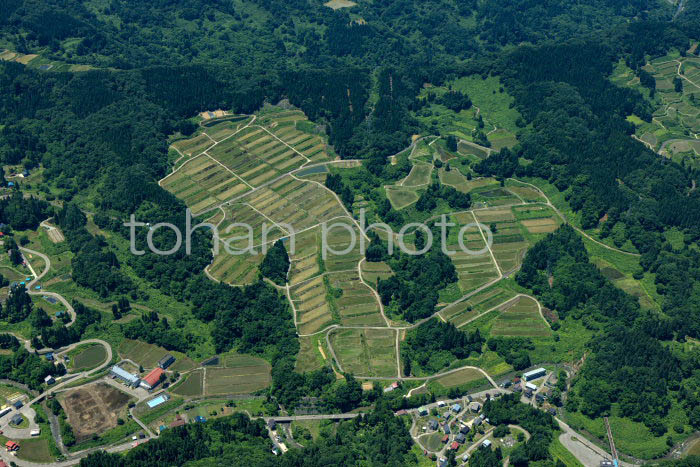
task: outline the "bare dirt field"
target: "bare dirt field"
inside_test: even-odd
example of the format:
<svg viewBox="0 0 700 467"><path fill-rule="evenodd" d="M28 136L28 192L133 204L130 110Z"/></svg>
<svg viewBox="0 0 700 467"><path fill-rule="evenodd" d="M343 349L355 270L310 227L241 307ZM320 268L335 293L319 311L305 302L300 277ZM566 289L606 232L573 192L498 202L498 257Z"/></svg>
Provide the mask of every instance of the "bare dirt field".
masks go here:
<svg viewBox="0 0 700 467"><path fill-rule="evenodd" d="M129 402L130 397L117 389L104 383L99 382L69 391L60 401L68 417L68 421L74 431L77 443L87 439L94 435L98 435L116 426L118 418Z"/></svg>

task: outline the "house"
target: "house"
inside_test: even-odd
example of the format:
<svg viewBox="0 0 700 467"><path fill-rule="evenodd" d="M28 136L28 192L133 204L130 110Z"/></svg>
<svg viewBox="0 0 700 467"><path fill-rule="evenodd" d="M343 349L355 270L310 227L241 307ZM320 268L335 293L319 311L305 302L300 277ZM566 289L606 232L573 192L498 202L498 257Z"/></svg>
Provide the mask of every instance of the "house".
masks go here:
<svg viewBox="0 0 700 467"><path fill-rule="evenodd" d="M451 418L452 414L448 411L443 414L443 418L447 421Z"/></svg>
<svg viewBox="0 0 700 467"><path fill-rule="evenodd" d="M536 401L541 403L545 401L545 399L544 395L540 394L536 394L535 397Z"/></svg>
<svg viewBox="0 0 700 467"><path fill-rule="evenodd" d="M444 401L438 401L437 404L437 406L441 408L446 406L446 402Z"/></svg>
<svg viewBox="0 0 700 467"><path fill-rule="evenodd" d="M460 404L456 403L452 406L451 410L455 413L457 413L461 412L462 408L462 407Z"/></svg>
<svg viewBox="0 0 700 467"><path fill-rule="evenodd" d="M447 443L449 440L449 436L450 435L446 434L442 437L442 443Z"/></svg>
<svg viewBox="0 0 700 467"><path fill-rule="evenodd" d="M6 443L6 450L9 452L11 452L19 450L19 444L13 441L9 440Z"/></svg>
<svg viewBox="0 0 700 467"><path fill-rule="evenodd" d="M166 354L164 357L159 360L158 365L161 369L167 369L170 365L174 363L176 359L170 354Z"/></svg>
<svg viewBox="0 0 700 467"><path fill-rule="evenodd" d="M538 368L533 370L532 370L523 374L523 379L526 381L531 381L538 378L542 377L546 375L546 370L543 368Z"/></svg>
<svg viewBox="0 0 700 467"><path fill-rule="evenodd" d="M55 379L50 375L49 375L45 377L44 381L47 385L51 385L51 384L55 383Z"/></svg>
<svg viewBox="0 0 700 467"><path fill-rule="evenodd" d="M466 436L464 434L460 433L455 437L455 441L461 444L464 444L466 440Z"/></svg>
<svg viewBox="0 0 700 467"><path fill-rule="evenodd" d="M461 445L457 442L455 441L451 444L450 449L454 450L458 450L460 446Z"/></svg>
<svg viewBox="0 0 700 467"><path fill-rule="evenodd" d="M522 392L522 388L520 384L518 384L514 386L513 389L514 392L518 393Z"/></svg>
<svg viewBox="0 0 700 467"><path fill-rule="evenodd" d="M464 454L462 458L462 461L466 463L468 461L469 457L469 455L468 454Z"/></svg>
<svg viewBox="0 0 700 467"><path fill-rule="evenodd" d="M483 441L483 444L482 442L481 446L486 448L490 448L492 443L491 442L491 441L487 439L488 440Z"/></svg>
<svg viewBox="0 0 700 467"><path fill-rule="evenodd" d="M444 424L443 426L443 430L445 434L451 434L451 431L449 426L447 425L449 424Z"/></svg>
<svg viewBox="0 0 700 467"><path fill-rule="evenodd" d="M13 405L17 410L21 409L23 406L23 404L21 400L17 400Z"/></svg>
<svg viewBox="0 0 700 467"><path fill-rule="evenodd" d="M169 427L172 428L173 428L185 425L186 423L184 419L179 415L177 415L175 420L174 421L170 423Z"/></svg>
<svg viewBox="0 0 700 467"><path fill-rule="evenodd" d="M140 382L140 386L146 389L150 390L157 386L160 381L161 376L164 374L163 368L157 367L147 374Z"/></svg>
<svg viewBox="0 0 700 467"><path fill-rule="evenodd" d="M165 432L164 431L168 428L165 425L160 425L159 428L159 433Z"/></svg>
<svg viewBox="0 0 700 467"><path fill-rule="evenodd" d="M45 355L46 360L50 361L54 361L54 357L53 353L50 352L46 354Z"/></svg>
<svg viewBox="0 0 700 467"><path fill-rule="evenodd" d="M420 416L427 416L428 414L428 409L424 407L420 407L422 408L419 408L418 412Z"/></svg>
<svg viewBox="0 0 700 467"><path fill-rule="evenodd" d="M471 412L478 413L481 409L481 404L478 402L474 401L469 404L469 409Z"/></svg>
<svg viewBox="0 0 700 467"><path fill-rule="evenodd" d="M448 466L448 462L446 458L440 458L438 462L438 466L441 467L446 467Z"/></svg>
<svg viewBox="0 0 700 467"><path fill-rule="evenodd" d="M556 409L552 407L547 411L551 414L549 415L556 416L557 414L557 413Z"/></svg>
<svg viewBox="0 0 700 467"><path fill-rule="evenodd" d="M20 425L24 420L23 416L20 414L18 413L14 415L13 416L10 421L10 424L16 425Z"/></svg>
<svg viewBox="0 0 700 467"><path fill-rule="evenodd" d="M194 420L198 423L204 423L206 422L206 418L202 416L196 416Z"/></svg>
<svg viewBox="0 0 700 467"><path fill-rule="evenodd" d="M525 387L530 390L535 391L537 390L537 386L529 382L525 384Z"/></svg>
<svg viewBox="0 0 700 467"><path fill-rule="evenodd" d="M12 410L12 407L8 406L2 406L4 407L0 408L0 417L4 416Z"/></svg>
<svg viewBox="0 0 700 467"><path fill-rule="evenodd" d="M40 435L41 431L40 429L32 429L30 432L30 436L35 437Z"/></svg>
<svg viewBox="0 0 700 467"><path fill-rule="evenodd" d="M475 418L473 422L473 426L479 427L482 423L482 419L477 417L478 418Z"/></svg>
<svg viewBox="0 0 700 467"><path fill-rule="evenodd" d="M461 434L465 434L469 433L470 429L467 425L462 425L459 431Z"/></svg>
<svg viewBox="0 0 700 467"><path fill-rule="evenodd" d="M438 424L436 420L430 420L428 424L430 429L433 430L437 430L438 426Z"/></svg>
<svg viewBox="0 0 700 467"><path fill-rule="evenodd" d="M133 387L137 387L139 385L140 379L138 376L128 372L117 365L114 365L110 371L111 376L120 380L129 386Z"/></svg>
<svg viewBox="0 0 700 467"><path fill-rule="evenodd" d="M276 427L276 421L273 419L269 419L267 423L267 427L271 430L274 430Z"/></svg>
<svg viewBox="0 0 700 467"><path fill-rule="evenodd" d="M515 384L517 384L521 382L521 378L519 377L514 377L513 382Z"/></svg>

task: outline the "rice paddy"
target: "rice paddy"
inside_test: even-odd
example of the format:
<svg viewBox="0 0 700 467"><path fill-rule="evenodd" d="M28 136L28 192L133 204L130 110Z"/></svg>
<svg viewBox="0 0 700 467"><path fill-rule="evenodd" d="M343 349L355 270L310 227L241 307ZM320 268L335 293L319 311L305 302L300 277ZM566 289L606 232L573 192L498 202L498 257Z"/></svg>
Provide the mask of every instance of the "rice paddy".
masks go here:
<svg viewBox="0 0 700 467"><path fill-rule="evenodd" d="M508 305L499 311L498 317L493 321L491 329L491 335L498 336L523 337L545 337L551 334L549 327L540 314L537 302L533 299L528 297L521 296L516 299L508 303Z"/></svg>
<svg viewBox="0 0 700 467"><path fill-rule="evenodd" d="M343 371L352 373L357 376L367 376L390 377L397 375L396 345L396 331L392 330L360 329L345 329L332 332L330 340Z"/></svg>
<svg viewBox="0 0 700 467"><path fill-rule="evenodd" d="M172 173L161 181L162 186L182 200L196 213L205 212L230 199L237 198L254 189L272 184L290 172L307 164L330 160L325 141L319 136L297 129L298 123L307 121L303 113L296 111L266 110L257 121L236 119L213 122L202 129L200 133L192 138L176 142L172 145L185 159ZM262 195L269 193L264 189Z"/></svg>
<svg viewBox="0 0 700 467"><path fill-rule="evenodd" d="M480 292L474 295L467 300L454 305L450 305L439 312L439 314L443 319L452 323L458 327L464 326L483 313L496 308L514 298L516 294L510 290L502 288L496 285Z"/></svg>

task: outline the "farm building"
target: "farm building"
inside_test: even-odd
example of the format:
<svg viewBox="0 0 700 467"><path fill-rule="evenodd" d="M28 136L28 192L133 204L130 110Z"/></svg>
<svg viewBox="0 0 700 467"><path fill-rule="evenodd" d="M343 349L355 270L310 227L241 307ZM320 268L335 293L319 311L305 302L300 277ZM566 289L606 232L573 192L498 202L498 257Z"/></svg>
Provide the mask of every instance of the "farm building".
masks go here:
<svg viewBox="0 0 700 467"><path fill-rule="evenodd" d="M30 432L30 436L35 437L40 435L41 431L40 429L32 429Z"/></svg>
<svg viewBox="0 0 700 467"><path fill-rule="evenodd" d="M20 425L23 421L24 420L21 414L17 413L11 418L10 423L11 424L16 425Z"/></svg>
<svg viewBox="0 0 700 467"><path fill-rule="evenodd" d="M198 423L204 423L206 422L206 418L202 416L196 416L194 420Z"/></svg>
<svg viewBox="0 0 700 467"><path fill-rule="evenodd" d="M170 354L166 354L158 363L158 366L162 369L164 370L174 363L176 359Z"/></svg>
<svg viewBox="0 0 700 467"><path fill-rule="evenodd" d="M481 409L481 404L478 402L474 401L469 404L469 408L471 412L478 413Z"/></svg>
<svg viewBox="0 0 700 467"><path fill-rule="evenodd" d="M4 407L0 408L0 417L4 416L12 410L12 407L8 406L2 406Z"/></svg>
<svg viewBox="0 0 700 467"><path fill-rule="evenodd" d="M437 406L443 408L441 407L445 407L446 404L445 401L438 401L437 404Z"/></svg>
<svg viewBox="0 0 700 467"><path fill-rule="evenodd" d="M54 357L53 353L50 352L45 355L46 360L51 361L55 360L54 359Z"/></svg>
<svg viewBox="0 0 700 467"><path fill-rule="evenodd" d="M149 390L157 386L160 381L161 376L164 372L162 368L157 367L150 372L141 380L140 385L144 388Z"/></svg>
<svg viewBox="0 0 700 467"><path fill-rule="evenodd" d="M538 378L542 377L546 375L546 370L543 368L538 368L533 370L532 370L523 374L523 379L526 381L531 381Z"/></svg>
<svg viewBox="0 0 700 467"><path fill-rule="evenodd" d="M527 389L534 391L538 390L537 389L537 386L531 383L526 383L525 385Z"/></svg>
<svg viewBox="0 0 700 467"><path fill-rule="evenodd" d="M419 408L418 412L420 416L424 416L428 415L428 409L424 407L420 407L422 408Z"/></svg>
<svg viewBox="0 0 700 467"><path fill-rule="evenodd" d="M447 443L449 440L449 436L450 435L446 434L442 437L442 443Z"/></svg>
<svg viewBox="0 0 700 467"><path fill-rule="evenodd" d="M448 424L444 424L443 426L443 430L445 434L451 434L451 432L450 428Z"/></svg>
<svg viewBox="0 0 700 467"><path fill-rule="evenodd" d="M490 440L486 439L488 440L482 441L484 442L480 445L486 448L490 448L491 444L492 444Z"/></svg>
<svg viewBox="0 0 700 467"><path fill-rule="evenodd" d="M44 382L48 385L50 385L54 383L55 381L55 379L50 375L49 375L45 377Z"/></svg>
<svg viewBox="0 0 700 467"><path fill-rule="evenodd" d="M128 372L117 365L114 365L110 371L110 374L114 377L122 381L129 386L135 387L139 385L140 379L138 376Z"/></svg>
<svg viewBox="0 0 700 467"><path fill-rule="evenodd" d="M182 426L186 424L185 420L179 415L177 415L175 420L174 421L170 423L169 427L172 428L179 427L177 426Z"/></svg>
<svg viewBox="0 0 700 467"><path fill-rule="evenodd" d="M19 444L13 441L9 440L8 440L5 445L8 452L11 452L19 450Z"/></svg>

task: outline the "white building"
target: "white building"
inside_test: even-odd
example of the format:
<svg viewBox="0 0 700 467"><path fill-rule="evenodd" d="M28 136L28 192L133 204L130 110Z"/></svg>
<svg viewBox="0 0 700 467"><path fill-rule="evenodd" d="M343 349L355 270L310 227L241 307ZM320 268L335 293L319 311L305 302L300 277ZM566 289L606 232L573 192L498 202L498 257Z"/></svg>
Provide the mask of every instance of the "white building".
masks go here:
<svg viewBox="0 0 700 467"><path fill-rule="evenodd" d="M523 374L523 379L526 381L531 381L538 378L542 377L546 375L546 370L543 368L538 368L533 370L532 370Z"/></svg>

